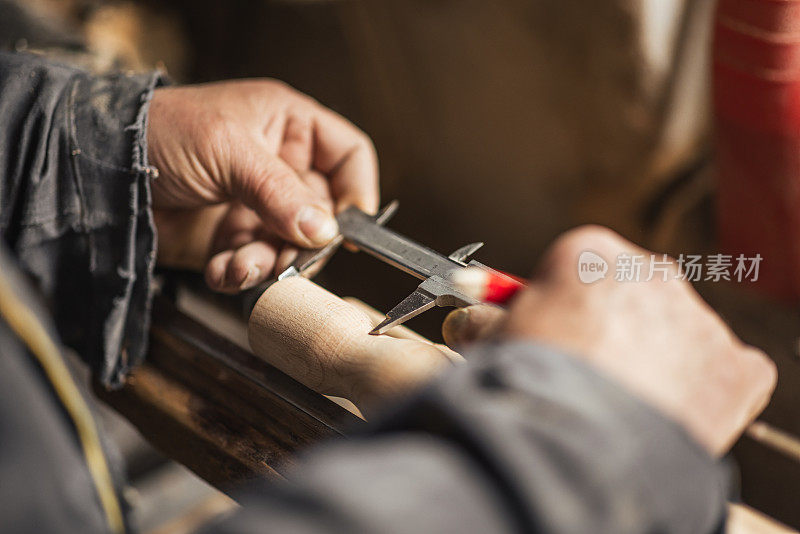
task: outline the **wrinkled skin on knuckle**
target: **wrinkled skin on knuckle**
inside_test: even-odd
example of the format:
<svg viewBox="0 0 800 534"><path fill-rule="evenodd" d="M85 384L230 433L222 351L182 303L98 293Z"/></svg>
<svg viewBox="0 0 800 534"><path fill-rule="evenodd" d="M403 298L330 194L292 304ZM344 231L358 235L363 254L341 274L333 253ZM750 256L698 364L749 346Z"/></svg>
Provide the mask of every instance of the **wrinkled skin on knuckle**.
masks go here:
<svg viewBox="0 0 800 534"><path fill-rule="evenodd" d="M229 143L231 178L227 184L229 194L247 204L249 199L260 199L261 188L265 186L264 182L268 181L270 177L264 164L256 157L258 148L252 142L238 142L243 140L235 137L233 143ZM248 205L252 210L252 205Z"/></svg>
<svg viewBox="0 0 800 534"><path fill-rule="evenodd" d="M150 115L153 136L149 152L161 174L160 180L154 183L155 187L165 189L174 195L180 203L192 205L223 200L226 190L227 164L230 160L229 148L235 139L231 122L219 106L209 105L202 97L205 89L193 87L176 88L162 100L162 109L166 110L162 117L158 111Z"/></svg>
<svg viewBox="0 0 800 534"><path fill-rule="evenodd" d="M251 171L246 175L245 186L247 192L252 194L253 200L260 206L271 206L275 203L281 201L281 191L279 185L269 176L268 172L259 172Z"/></svg>
<svg viewBox="0 0 800 534"><path fill-rule="evenodd" d="M310 100L282 82L269 79L224 82L158 89L151 104L149 138L152 142L149 151L155 164L164 176L161 184L157 184L156 189L165 189L165 182L174 182L172 189L165 192L167 197L178 195L179 203L197 195L202 201L220 201L221 192L228 196L238 193L234 180L249 159L243 147L247 147L251 153L263 152L271 147L259 146L265 118L271 120L284 115L287 107L297 106L306 108L311 105Z"/></svg>
<svg viewBox="0 0 800 534"><path fill-rule="evenodd" d="M274 217L268 222L283 232L293 233L293 221L298 207L292 203L292 192L289 188L290 184L281 176L283 169L276 157L257 163L251 159L251 165L243 166L242 182L243 192L243 198L249 199L249 207L255 210L263 217L273 214L271 210L277 206L282 206L281 212L285 218L279 219ZM265 210L270 210L270 213L265 213Z"/></svg>
<svg viewBox="0 0 800 534"><path fill-rule="evenodd" d="M218 112L212 112L204 119L204 123L208 125L197 135L198 143L195 155L207 174L207 179L229 198L235 193L234 188L235 163L239 153L237 149L246 143L236 124Z"/></svg>

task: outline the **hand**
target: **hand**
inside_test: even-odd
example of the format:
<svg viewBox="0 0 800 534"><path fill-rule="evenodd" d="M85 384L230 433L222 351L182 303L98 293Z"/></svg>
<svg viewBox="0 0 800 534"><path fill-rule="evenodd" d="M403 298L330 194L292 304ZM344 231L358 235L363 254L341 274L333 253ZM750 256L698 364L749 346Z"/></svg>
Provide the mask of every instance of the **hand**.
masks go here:
<svg viewBox="0 0 800 534"><path fill-rule="evenodd" d="M657 273L651 281L645 282L650 252L637 247L608 230L595 227L584 227L565 234L547 252L541 269L531 281L530 286L515 299L507 315L481 307L455 311L445 323L445 333L451 341L462 341L493 334L509 338L523 338L557 347L580 358L681 424L713 454L723 454L767 403L776 382L776 367L762 352L741 342L687 282L674 279L677 269L673 267L666 282ZM620 253L645 255L642 282L616 282L612 271L603 279L591 284L582 284L577 275L579 254L587 249L597 253L612 265Z"/></svg>
<svg viewBox="0 0 800 534"><path fill-rule="evenodd" d="M247 80L192 86L156 89L150 107L147 132L149 161L160 173L153 183L153 201L159 236L159 262L184 267L206 262L205 277L212 289L231 292L251 287L269 277L277 263L281 268L292 261L295 247L322 246L339 232L333 214L351 204L374 214L378 206L377 159L369 138L345 119L285 85L274 80Z"/></svg>

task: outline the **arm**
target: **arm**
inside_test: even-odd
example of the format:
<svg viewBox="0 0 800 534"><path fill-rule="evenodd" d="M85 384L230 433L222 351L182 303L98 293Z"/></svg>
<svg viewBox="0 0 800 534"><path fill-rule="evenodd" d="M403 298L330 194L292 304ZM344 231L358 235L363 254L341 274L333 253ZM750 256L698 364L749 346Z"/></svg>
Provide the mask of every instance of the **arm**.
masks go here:
<svg viewBox="0 0 800 534"><path fill-rule="evenodd" d="M444 377L378 423L369 434L313 452L288 484L259 489L243 500L245 508L220 527L223 532L254 532L264 528L317 532L356 531L404 532L707 533L721 530L725 519L726 469L713 458L722 455L766 404L776 380L775 367L762 352L741 343L673 268L669 281L618 282L610 278L589 285L578 281L577 260L587 248L608 259L621 253L649 255L605 229L584 228L562 236L545 256L539 271L512 304L507 317L479 308L460 309L449 323L449 339L466 339L458 329L474 330L473 315L495 322L500 342L464 353L469 363Z"/></svg>
<svg viewBox="0 0 800 534"><path fill-rule="evenodd" d="M107 385L119 382L128 368L143 358L149 317L149 295L155 256L155 236L150 207L149 174L144 132L147 107L155 87L161 83L158 75L95 77L76 69L50 63L34 55L0 54L0 173L0 233L49 301L62 339L84 357Z"/></svg>
<svg viewBox="0 0 800 534"><path fill-rule="evenodd" d="M208 532L444 532L643 533L647 532L696 533L715 532L724 523L727 472L680 427L574 358L527 342L483 346L466 355L470 363L454 371L387 416L367 434L345 443L331 444L313 452L288 483L254 489L241 500L245 508Z"/></svg>
<svg viewBox="0 0 800 534"><path fill-rule="evenodd" d="M287 266L299 246L323 245L338 233L333 213L353 204L373 213L378 205L377 162L370 140L362 131L318 103L275 80L253 80L171 88L155 88L162 83L157 75L97 77L29 55L0 54L0 197L0 233L49 300L63 341L86 359L107 386L121 383L127 370L143 358L148 327L152 272L156 260L155 233L158 229L158 261L182 267L204 268L210 286L221 291L234 292L253 286L270 277L275 265Z"/></svg>

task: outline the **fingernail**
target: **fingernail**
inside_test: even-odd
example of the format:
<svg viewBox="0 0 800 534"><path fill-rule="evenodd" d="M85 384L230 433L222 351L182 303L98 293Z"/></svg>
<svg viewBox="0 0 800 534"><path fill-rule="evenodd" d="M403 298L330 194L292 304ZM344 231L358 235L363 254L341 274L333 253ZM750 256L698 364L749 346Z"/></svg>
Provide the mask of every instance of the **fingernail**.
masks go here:
<svg viewBox="0 0 800 534"><path fill-rule="evenodd" d="M210 288L217 291L221 290L225 284L225 271L221 275L213 279L207 277L207 281Z"/></svg>
<svg viewBox="0 0 800 534"><path fill-rule="evenodd" d="M325 244L334 238L338 233L338 226L334 218L327 212L319 208L312 206L305 206L300 212L298 216L298 225L300 230L312 243L321 245Z"/></svg>
<svg viewBox="0 0 800 534"><path fill-rule="evenodd" d="M240 290L244 290L249 289L255 286L259 281L261 270L258 266L253 266L249 269L245 278L242 282L239 287Z"/></svg>
<svg viewBox="0 0 800 534"><path fill-rule="evenodd" d="M469 308L461 308L449 313L446 317L442 327L443 334L448 345L460 345L468 342L469 338L471 322L471 314Z"/></svg>

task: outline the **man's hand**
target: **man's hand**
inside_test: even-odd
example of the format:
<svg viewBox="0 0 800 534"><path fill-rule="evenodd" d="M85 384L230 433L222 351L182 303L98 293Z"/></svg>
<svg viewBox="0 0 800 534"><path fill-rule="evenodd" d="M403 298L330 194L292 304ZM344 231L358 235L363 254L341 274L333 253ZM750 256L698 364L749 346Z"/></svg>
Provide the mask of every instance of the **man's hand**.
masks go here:
<svg viewBox="0 0 800 534"><path fill-rule="evenodd" d="M722 455L767 403L776 382L776 367L762 352L741 342L686 281L675 280L677 268L672 266L666 282L658 272L647 282L650 252L637 247L608 230L595 227L584 227L565 234L549 250L539 271L512 305L507 317L493 309L476 307L456 311L449 316L444 329L449 342L468 341L488 335L528 339L562 349L585 361L681 424L713 454ZM578 279L578 257L584 250L591 250L613 265L619 254L645 255L641 281L617 282L612 269L604 279L586 285Z"/></svg>
<svg viewBox="0 0 800 534"><path fill-rule="evenodd" d="M151 102L147 132L149 162L159 170L159 176L153 183L153 204L159 233L159 261L184 266L207 260L206 278L211 288L231 292L250 287L268 278L276 264L281 268L291 261L295 246L308 247L323 245L338 233L334 213L351 204L373 214L378 208L377 159L369 138L345 119L278 81L249 80L194 86L157 89ZM225 207L203 208L221 204Z"/></svg>

